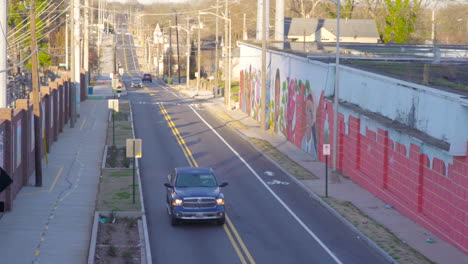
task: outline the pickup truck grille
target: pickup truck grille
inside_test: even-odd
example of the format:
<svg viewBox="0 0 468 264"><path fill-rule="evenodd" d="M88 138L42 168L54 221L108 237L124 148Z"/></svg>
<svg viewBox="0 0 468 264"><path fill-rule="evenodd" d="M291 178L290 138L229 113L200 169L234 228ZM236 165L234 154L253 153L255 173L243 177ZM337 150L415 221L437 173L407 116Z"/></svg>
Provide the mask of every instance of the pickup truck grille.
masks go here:
<svg viewBox="0 0 468 264"><path fill-rule="evenodd" d="M213 198L185 198L183 201L183 207L186 208L212 208L216 206L216 200Z"/></svg>

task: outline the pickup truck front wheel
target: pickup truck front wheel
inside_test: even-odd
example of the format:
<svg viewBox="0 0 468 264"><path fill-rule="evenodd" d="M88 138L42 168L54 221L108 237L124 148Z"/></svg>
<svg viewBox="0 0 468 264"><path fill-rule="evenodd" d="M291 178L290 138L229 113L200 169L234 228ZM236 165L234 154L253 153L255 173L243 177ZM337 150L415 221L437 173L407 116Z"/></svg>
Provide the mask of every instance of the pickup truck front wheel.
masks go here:
<svg viewBox="0 0 468 264"><path fill-rule="evenodd" d="M172 214L171 217L171 224L172 226L176 226L180 224L180 220L178 219Z"/></svg>
<svg viewBox="0 0 468 264"><path fill-rule="evenodd" d="M216 221L217 225L220 225L221 226L225 224L225 217L221 218Z"/></svg>

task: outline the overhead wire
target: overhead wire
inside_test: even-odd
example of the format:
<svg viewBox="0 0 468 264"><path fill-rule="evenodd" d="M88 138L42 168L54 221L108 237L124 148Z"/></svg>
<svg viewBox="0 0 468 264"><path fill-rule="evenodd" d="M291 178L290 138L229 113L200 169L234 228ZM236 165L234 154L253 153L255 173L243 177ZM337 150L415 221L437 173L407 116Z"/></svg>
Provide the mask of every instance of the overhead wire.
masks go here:
<svg viewBox="0 0 468 264"><path fill-rule="evenodd" d="M51 13L50 13L45 16L46 17L40 17L42 16L38 15L38 19L46 20L50 18L49 17ZM65 8L62 12L55 16L55 19L57 16L61 16L68 8L69 7ZM26 32L19 36L16 36L16 38L20 37L26 34L29 34ZM60 7L60 4L55 6L54 11L59 7ZM28 25L31 23L29 22L26 24ZM13 36L11 35L8 37L10 38ZM62 2L63 4L63 1Z"/></svg>
<svg viewBox="0 0 468 264"><path fill-rule="evenodd" d="M9 35L9 46L10 48L20 41L24 41L26 37L30 35L29 34L28 32L25 32L18 36ZM47 16L41 18L41 17L39 14L38 17L39 19L46 20L50 17L48 16L52 13L50 13L46 15ZM58 9L57 8L65 1L61 0L63 1L59 4L55 6L54 11ZM44 26L40 27L40 25L37 29L38 31L42 30ZM55 22L55 18L58 16L60 16L64 13L62 12L53 19ZM29 21L25 26L29 25L30 23ZM14 37L16 38L12 40L10 39ZM45 23L41 25L46 25L46 23ZM19 30L20 29L16 30L19 31ZM65 11L67 10L66 8Z"/></svg>
<svg viewBox="0 0 468 264"><path fill-rule="evenodd" d="M6 72L10 70L20 66L24 64L24 62L26 62L34 53L38 51L38 47L36 47L36 49L24 59L20 62L18 62L14 65L6 69L0 69L0 73Z"/></svg>
<svg viewBox="0 0 468 264"><path fill-rule="evenodd" d="M10 48L8 49L13 49L15 45L21 42L25 45L29 43L29 40L30 36L28 32L25 32L25 33L21 35L14 40L9 42L8 47ZM56 16L49 19L48 19L47 23L40 24L37 28L37 31L40 32L45 28L49 26L50 26L50 24L54 22L58 19L66 12L67 12L68 8L66 8L60 14L54 15ZM41 35L45 35L44 33ZM62 21L61 25L63 23Z"/></svg>
<svg viewBox="0 0 468 264"><path fill-rule="evenodd" d="M22 29L30 23L29 17L28 17L24 19L18 24L9 31L8 33L9 38L10 36L16 34L16 32ZM41 6L39 6L35 9L39 9L43 5L49 3L46 1L42 3ZM28 22L25 25L21 26L24 22ZM40 13L40 11L38 14L39 17ZM22 26L19 28L17 27Z"/></svg>

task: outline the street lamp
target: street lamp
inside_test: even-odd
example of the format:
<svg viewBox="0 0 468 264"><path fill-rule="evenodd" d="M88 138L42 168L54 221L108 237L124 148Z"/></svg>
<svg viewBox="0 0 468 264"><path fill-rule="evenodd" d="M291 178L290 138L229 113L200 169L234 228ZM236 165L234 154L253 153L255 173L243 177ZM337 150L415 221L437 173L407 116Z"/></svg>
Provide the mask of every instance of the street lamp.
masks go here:
<svg viewBox="0 0 468 264"><path fill-rule="evenodd" d="M330 0L337 5L337 21L336 44L336 59L335 80L334 103L334 111L333 144L333 170L336 171L337 169L337 163L338 163L337 159L338 155L337 156L338 146L338 115L339 99L338 101L339 95L339 69L340 47L340 0Z"/></svg>
<svg viewBox="0 0 468 264"><path fill-rule="evenodd" d="M228 50L228 59L224 66L225 70L225 74L226 72L228 76L227 80L225 76L225 88L229 89L228 90L227 93L227 101L226 103L228 108L230 109L231 105L231 55L232 46L231 48L232 32L231 33L232 29L231 19L226 17L220 16L214 13L210 12L203 11L199 11L199 14L209 14L225 20L229 23L229 32L228 41L225 37L225 46ZM227 81L227 86L226 83L226 79ZM225 97L226 99L226 94Z"/></svg>

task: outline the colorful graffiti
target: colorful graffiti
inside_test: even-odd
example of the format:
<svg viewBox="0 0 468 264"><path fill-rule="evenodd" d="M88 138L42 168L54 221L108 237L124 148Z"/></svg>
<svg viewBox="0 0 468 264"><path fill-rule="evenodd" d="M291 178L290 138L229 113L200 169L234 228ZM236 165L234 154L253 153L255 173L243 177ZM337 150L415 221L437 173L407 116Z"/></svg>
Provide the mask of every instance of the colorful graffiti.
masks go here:
<svg viewBox="0 0 468 264"><path fill-rule="evenodd" d="M281 81L281 74L280 69L277 69L274 76L273 85L267 88L267 128L271 133L275 133L282 136L311 155L313 159L317 159L317 143L316 120L318 105L316 101L320 97L315 95L309 81L299 80L287 77L285 81ZM256 120L260 121L261 76L261 72L254 69L250 65L249 69L241 72L240 102L240 106L243 111Z"/></svg>

